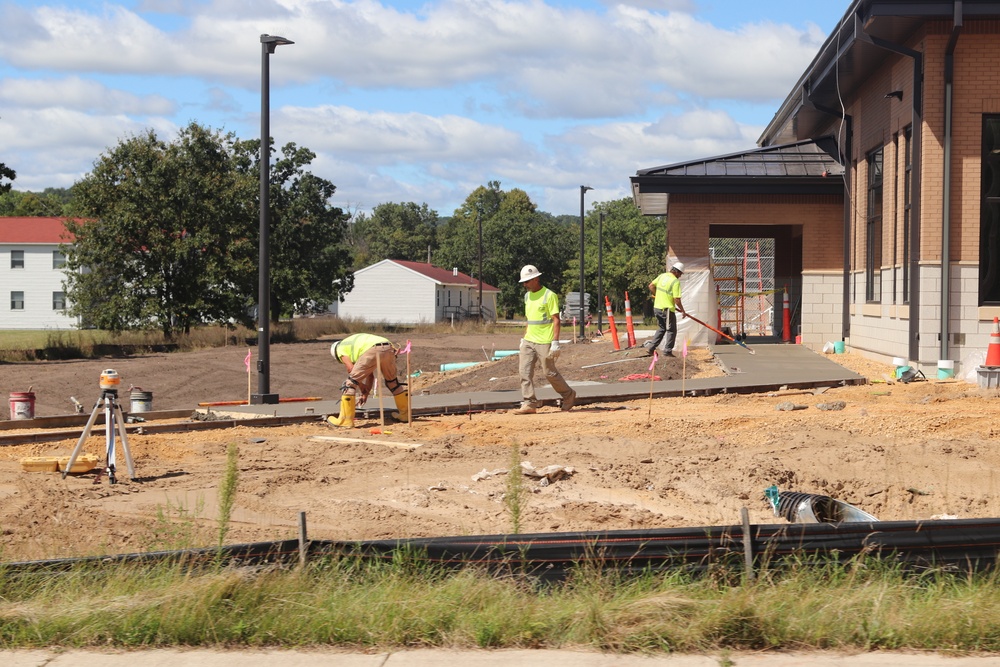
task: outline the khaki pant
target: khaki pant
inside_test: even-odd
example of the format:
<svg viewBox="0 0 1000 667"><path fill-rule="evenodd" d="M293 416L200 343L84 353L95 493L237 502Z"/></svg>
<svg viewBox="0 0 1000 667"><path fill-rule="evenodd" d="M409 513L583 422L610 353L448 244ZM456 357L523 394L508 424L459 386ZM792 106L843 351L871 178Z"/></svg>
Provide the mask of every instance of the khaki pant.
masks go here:
<svg viewBox="0 0 1000 667"><path fill-rule="evenodd" d="M405 390L405 386L397 381L396 351L391 345L376 345L361 354L350 373L345 394L353 396L356 392L356 388L361 390L362 396L367 397L371 392L376 382L377 365L379 366L386 386L394 396Z"/></svg>
<svg viewBox="0 0 1000 667"><path fill-rule="evenodd" d="M537 401L533 380L536 365L540 362L545 378L557 393L564 398L573 394L573 390L568 385L555 366L555 360L549 356L550 345L530 342L522 338L519 349L519 370L522 398L524 403L535 405Z"/></svg>

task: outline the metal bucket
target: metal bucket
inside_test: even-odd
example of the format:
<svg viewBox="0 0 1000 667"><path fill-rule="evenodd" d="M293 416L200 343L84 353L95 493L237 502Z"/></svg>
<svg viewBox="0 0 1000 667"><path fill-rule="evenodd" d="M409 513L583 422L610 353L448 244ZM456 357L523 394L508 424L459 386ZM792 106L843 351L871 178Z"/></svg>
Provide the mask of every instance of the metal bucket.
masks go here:
<svg viewBox="0 0 1000 667"><path fill-rule="evenodd" d="M11 392L9 396L9 404L11 420L25 420L34 418L35 396L34 392Z"/></svg>
<svg viewBox="0 0 1000 667"><path fill-rule="evenodd" d="M152 411L152 405L153 395L151 391L145 391L133 389L130 394L130 412L135 413L143 413Z"/></svg>

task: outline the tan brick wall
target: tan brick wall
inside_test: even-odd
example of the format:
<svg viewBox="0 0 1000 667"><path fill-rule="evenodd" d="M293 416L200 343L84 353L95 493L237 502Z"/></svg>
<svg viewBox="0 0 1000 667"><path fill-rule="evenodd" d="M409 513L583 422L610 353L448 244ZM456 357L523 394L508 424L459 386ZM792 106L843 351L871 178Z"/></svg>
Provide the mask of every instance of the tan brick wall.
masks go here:
<svg viewBox="0 0 1000 667"><path fill-rule="evenodd" d="M674 195L669 196L668 239L670 254L680 257L703 257L708 255L710 224L741 225L797 225L803 227L803 270L841 270L843 263L843 206L840 196L744 195Z"/></svg>

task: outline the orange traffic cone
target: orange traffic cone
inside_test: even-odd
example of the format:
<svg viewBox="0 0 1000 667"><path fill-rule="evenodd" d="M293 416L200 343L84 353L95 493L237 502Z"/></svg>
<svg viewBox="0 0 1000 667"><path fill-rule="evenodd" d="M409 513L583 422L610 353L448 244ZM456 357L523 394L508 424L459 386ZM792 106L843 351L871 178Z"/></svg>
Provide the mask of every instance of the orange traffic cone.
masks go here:
<svg viewBox="0 0 1000 667"><path fill-rule="evenodd" d="M990 367L1000 367L1000 321L998 321L998 317L994 317L994 329L991 334L990 341L988 348L986 360L983 366Z"/></svg>

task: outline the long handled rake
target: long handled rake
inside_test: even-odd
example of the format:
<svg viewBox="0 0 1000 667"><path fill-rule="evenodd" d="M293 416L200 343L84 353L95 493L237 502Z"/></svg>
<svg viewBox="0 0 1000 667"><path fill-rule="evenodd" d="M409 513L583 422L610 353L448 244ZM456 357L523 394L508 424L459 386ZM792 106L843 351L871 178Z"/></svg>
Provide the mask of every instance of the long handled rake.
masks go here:
<svg viewBox="0 0 1000 667"><path fill-rule="evenodd" d="M756 354L753 350L743 342L704 322L688 313L687 316L690 319L725 338L739 345L745 349L751 354Z"/></svg>

